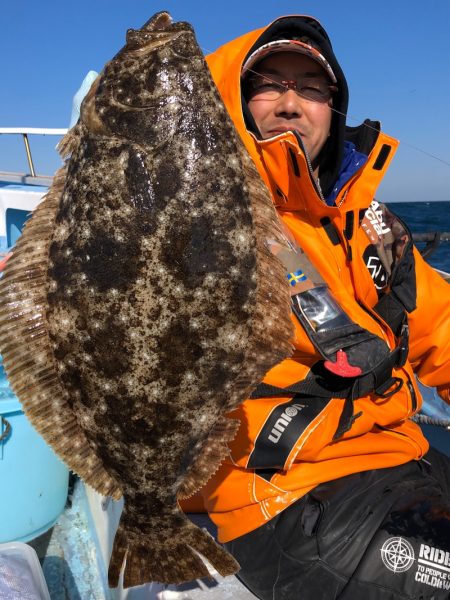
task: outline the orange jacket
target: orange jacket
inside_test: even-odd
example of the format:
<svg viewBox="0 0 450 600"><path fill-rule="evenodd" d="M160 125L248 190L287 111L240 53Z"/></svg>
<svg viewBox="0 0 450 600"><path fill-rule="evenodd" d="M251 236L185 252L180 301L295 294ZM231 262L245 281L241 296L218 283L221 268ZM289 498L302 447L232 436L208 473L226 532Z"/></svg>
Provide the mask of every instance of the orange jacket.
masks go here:
<svg viewBox="0 0 450 600"><path fill-rule="evenodd" d="M404 367L394 370L393 375L404 381L401 389L388 399L370 395L354 401L354 414L361 413L343 437L333 442L344 400L332 399L316 410L281 465L264 470L247 468L255 452L255 442L273 415L281 416L281 430L286 429L291 420L303 408L294 404L283 413L283 408L293 395L247 400L229 416L242 421L236 440L230 446L230 455L202 491L206 508L218 528L220 542L228 541L261 525L320 483L363 470L398 465L421 457L429 447L419 427L408 418L420 408L421 400L414 373L427 385L448 385L450 369L450 301L449 286L422 259L415 250L417 286L417 307L409 316L411 340L409 358ZM332 293L355 322L384 339L392 349L396 344L395 336L386 323L374 316L373 307L378 299L375 285L363 259L364 251L370 243L365 232L360 226L360 216L368 207L398 145L397 141L380 132L366 163L340 191L334 207L327 206L318 196L310 177L306 160L293 134L289 132L260 142L245 129L240 96L240 73L243 60L264 29L247 34L225 45L206 59L227 108L246 147L271 192L280 215L329 286ZM294 355L267 372L265 383L285 387L305 378L312 365L320 358L301 326L293 318L296 331ZM325 217L330 219L338 233L338 243L334 246L320 221ZM350 235L343 234L351 211L354 224ZM294 170L292 152L298 164Z"/></svg>

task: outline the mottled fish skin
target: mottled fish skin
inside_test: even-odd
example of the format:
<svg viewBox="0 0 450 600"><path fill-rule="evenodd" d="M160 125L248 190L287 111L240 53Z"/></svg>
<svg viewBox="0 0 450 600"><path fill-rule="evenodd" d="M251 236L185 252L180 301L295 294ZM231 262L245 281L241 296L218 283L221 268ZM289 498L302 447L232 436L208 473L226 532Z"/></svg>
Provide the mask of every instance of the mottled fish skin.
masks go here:
<svg viewBox="0 0 450 600"><path fill-rule="evenodd" d="M213 548L203 532L197 531L178 509L177 496L200 453L211 452L211 463L202 464L202 470L215 470L214 445L232 439L237 423L219 417L243 401L269 368L290 352L289 296L282 269L267 250L267 273L257 265L261 261L250 196L255 187L260 195L268 194L259 179L250 181L254 175L210 75L189 24L172 22L166 13L160 13L141 30L128 32L127 45L104 69L84 101L67 172L67 178L55 222L48 269L47 320L60 380L79 423L96 455L124 493L125 507L115 544L110 575L110 585L117 585L118 573L126 556L125 587L155 579L162 582L178 582L207 574L194 555L187 560L185 543L203 553L224 575L237 570L236 562L217 546ZM280 341L264 340L264 317L279 319ZM263 280L268 273L281 291L275 301Z"/></svg>
<svg viewBox="0 0 450 600"><path fill-rule="evenodd" d="M255 240L235 141L229 139L229 124L210 81L205 82L203 58L192 58L192 36L184 35L148 55L148 67L143 61L117 60L107 67L96 94L96 111L114 136L85 133L72 159L52 242L48 320L65 387L69 389L80 421L97 452L117 479L126 482L124 488L128 512L139 497L143 501L139 512L150 518L174 503L174 483L192 461L195 444L211 430L222 407L226 406L230 389L244 359L246 342L251 335L252 313L256 284L253 277ZM194 97L188 111L182 104L187 93ZM132 93L131 110L123 108ZM136 69L142 72L142 80L132 72ZM211 177L212 169L222 177ZM136 113L135 106L146 110ZM171 92L168 98L164 83Z"/></svg>

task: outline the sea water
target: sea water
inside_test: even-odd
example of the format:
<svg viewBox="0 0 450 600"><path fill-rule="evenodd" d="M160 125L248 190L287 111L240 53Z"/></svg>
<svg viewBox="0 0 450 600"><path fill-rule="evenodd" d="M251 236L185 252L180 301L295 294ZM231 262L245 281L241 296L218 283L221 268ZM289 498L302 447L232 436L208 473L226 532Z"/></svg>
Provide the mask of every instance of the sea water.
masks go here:
<svg viewBox="0 0 450 600"><path fill-rule="evenodd" d="M387 205L389 209L401 218L413 233L440 232L450 232L450 201L441 201L437 202L429 202L391 203ZM441 242L437 249L427 258L427 262L436 268L450 273L450 242ZM417 242L417 246L421 251L426 244Z"/></svg>

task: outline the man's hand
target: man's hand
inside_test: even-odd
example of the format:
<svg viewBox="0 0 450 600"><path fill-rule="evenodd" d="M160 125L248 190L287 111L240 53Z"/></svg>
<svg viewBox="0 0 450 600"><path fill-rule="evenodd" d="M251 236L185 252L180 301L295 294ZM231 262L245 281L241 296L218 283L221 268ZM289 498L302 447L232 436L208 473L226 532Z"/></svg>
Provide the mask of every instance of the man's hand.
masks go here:
<svg viewBox="0 0 450 600"><path fill-rule="evenodd" d="M446 403L450 404L450 388L447 384L443 386L439 386L437 387L437 391L440 396Z"/></svg>

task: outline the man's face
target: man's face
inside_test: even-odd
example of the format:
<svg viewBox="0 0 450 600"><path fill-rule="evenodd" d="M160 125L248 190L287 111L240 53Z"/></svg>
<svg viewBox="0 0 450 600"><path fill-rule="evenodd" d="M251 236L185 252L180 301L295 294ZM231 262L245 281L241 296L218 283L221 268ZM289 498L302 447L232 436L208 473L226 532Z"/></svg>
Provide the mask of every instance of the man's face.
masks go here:
<svg viewBox="0 0 450 600"><path fill-rule="evenodd" d="M249 95L248 106L261 134L264 140L286 131L297 131L300 135L307 152L312 162L316 158L326 141L329 134L332 114L331 101L327 102L310 100L301 96L294 89L288 89L276 98L267 99L264 93L257 90ZM297 81L304 79L313 83L318 82L329 83L326 73L318 63L306 56L298 53L288 52L279 52L265 58L255 66L254 71L278 80Z"/></svg>

